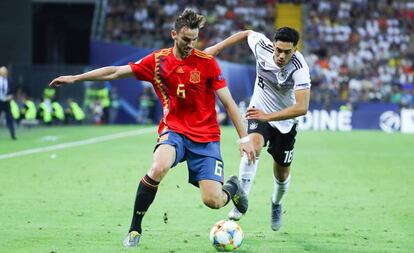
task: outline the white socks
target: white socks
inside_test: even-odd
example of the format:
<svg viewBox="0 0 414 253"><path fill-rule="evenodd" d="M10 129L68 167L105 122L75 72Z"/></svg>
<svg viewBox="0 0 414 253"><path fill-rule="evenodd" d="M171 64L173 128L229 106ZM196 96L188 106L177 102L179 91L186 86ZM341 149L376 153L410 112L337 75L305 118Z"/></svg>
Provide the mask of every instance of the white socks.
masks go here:
<svg viewBox="0 0 414 253"><path fill-rule="evenodd" d="M259 157L256 157L256 160L254 164L248 164L248 159L246 154L244 154L241 159L240 163L239 172L239 179L241 183L241 185L246 194L248 195L251 189L256 172L258 165L259 161Z"/></svg>
<svg viewBox="0 0 414 253"><path fill-rule="evenodd" d="M282 202L283 198L287 191L290 183L291 177L290 173L289 175L285 181L284 182L280 182L275 176L274 180L275 179L274 193L273 191L272 202L277 205L278 205Z"/></svg>
<svg viewBox="0 0 414 253"><path fill-rule="evenodd" d="M242 187L246 194L249 195L254 179L257 169L259 162L259 157L256 157L256 163L248 165L248 159L245 153L240 161L239 174L239 178ZM280 182L276 177L274 177L275 183L272 199L273 203L278 205L282 202L283 198L287 191L290 184L291 176L290 174L284 182Z"/></svg>

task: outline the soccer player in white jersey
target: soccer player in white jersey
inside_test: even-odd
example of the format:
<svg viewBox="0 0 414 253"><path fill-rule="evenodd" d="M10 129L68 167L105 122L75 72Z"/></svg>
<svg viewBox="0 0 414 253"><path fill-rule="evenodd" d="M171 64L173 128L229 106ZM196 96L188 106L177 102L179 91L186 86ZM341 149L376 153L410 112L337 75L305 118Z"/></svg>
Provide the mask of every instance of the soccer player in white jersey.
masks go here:
<svg viewBox="0 0 414 253"><path fill-rule="evenodd" d="M311 84L309 68L302 54L296 50L299 39L299 34L295 29L288 27L282 27L276 31L273 41L269 40L265 35L250 30L242 31L231 36L211 47L204 50L207 54L216 55L223 49L246 39L256 59L256 77L254 90L246 116L248 120L248 128L249 138L253 141L256 153L256 163L250 165L246 156L242 157L239 170L239 177L246 194L250 192L257 168L262 148L267 145L267 150L274 159L273 171L274 175L274 187L271 208L271 228L276 231L280 229L282 222L282 201L291 181L290 168L293 156L297 122L296 117L306 114L308 110ZM229 214L230 219L239 220L243 215L234 208Z"/></svg>

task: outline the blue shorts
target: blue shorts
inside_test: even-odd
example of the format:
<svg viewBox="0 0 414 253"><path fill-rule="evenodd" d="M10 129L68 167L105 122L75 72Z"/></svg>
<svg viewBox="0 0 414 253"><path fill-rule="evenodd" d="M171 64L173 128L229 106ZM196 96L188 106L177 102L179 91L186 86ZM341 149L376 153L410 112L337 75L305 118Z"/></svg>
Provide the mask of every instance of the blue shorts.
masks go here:
<svg viewBox="0 0 414 253"><path fill-rule="evenodd" d="M164 144L168 144L176 148L176 158L172 166L175 167L179 162L187 161L187 165L189 173L189 177L188 182L199 188L199 180L210 180L217 181L223 184L224 174L224 164L222 160L220 149L220 143L218 142L199 143L191 140L181 134L176 133L172 131L165 131L159 137L155 149L160 145Z"/></svg>

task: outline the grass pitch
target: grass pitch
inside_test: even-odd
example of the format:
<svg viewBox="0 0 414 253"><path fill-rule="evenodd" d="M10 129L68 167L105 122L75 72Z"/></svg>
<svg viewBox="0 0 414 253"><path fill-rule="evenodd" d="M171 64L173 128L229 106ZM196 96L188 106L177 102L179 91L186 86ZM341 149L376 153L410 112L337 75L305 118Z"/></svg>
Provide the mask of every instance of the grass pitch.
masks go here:
<svg viewBox="0 0 414 253"><path fill-rule="evenodd" d="M124 249L122 242L129 226L137 184L152 162L152 152L156 137L156 128L136 135L56 150L45 151L11 158L1 158L5 154L13 153L29 149L42 148L103 136L132 131L142 128L137 126L82 126L26 129L18 129L18 141L11 141L4 127L0 131L0 252L136 252L215 252L208 239L209 231L216 221L225 218L232 205L219 210L211 210L202 204L198 189L187 183L187 171L185 163L173 168L162 182L155 200L143 222L144 230L141 245L136 249ZM263 151L256 178L250 197L250 208L247 214L240 222L245 234L243 245L237 252L374 252L414 252L414 203L412 195L414 188L414 137L410 135L355 131L350 133L334 132L299 132L292 169L292 182L284 203L284 224L280 232L273 232L270 228L270 198L273 186L271 157ZM238 173L239 156L234 128L223 127L221 148L224 160L226 177ZM165 214L169 221L163 222Z"/></svg>

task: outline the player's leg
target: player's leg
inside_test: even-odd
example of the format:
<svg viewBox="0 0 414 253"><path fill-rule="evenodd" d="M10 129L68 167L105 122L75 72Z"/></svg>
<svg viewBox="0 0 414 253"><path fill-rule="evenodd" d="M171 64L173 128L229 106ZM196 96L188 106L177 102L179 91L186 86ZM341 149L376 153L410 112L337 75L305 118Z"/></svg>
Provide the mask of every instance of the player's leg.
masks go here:
<svg viewBox="0 0 414 253"><path fill-rule="evenodd" d="M133 215L128 235L124 241L124 245L128 247L134 247L138 245L142 230L141 223L145 214L155 198L159 183L167 173L171 167L173 167L181 160L184 155L184 150L181 142L182 140L180 136L172 132L168 132L160 136L155 150L153 156L153 162L149 171L141 180L138 186L134 207Z"/></svg>
<svg viewBox="0 0 414 253"><path fill-rule="evenodd" d="M227 204L230 200L227 194L222 188L224 168L221 156L219 152L219 144L211 143L204 144L188 142L189 153L187 151L187 163L189 174L189 182L195 186L200 188L201 197L204 204L213 209L217 209ZM205 156L208 153L216 157Z"/></svg>
<svg viewBox="0 0 414 253"><path fill-rule="evenodd" d="M256 162L249 165L248 159L246 154L243 155L240 162L239 171L239 178L242 187L247 196L249 194L251 189L258 166L259 162L259 158L261 151L263 147L267 141L267 136L269 136L269 132L272 128L266 123L255 120L248 120L248 128L249 136L253 143L255 149L256 155ZM237 209L238 208L233 208L228 215L229 219L236 220L241 219L242 215Z"/></svg>
<svg viewBox="0 0 414 253"><path fill-rule="evenodd" d="M262 134L258 133L252 133L248 135L251 139L253 143L255 150L256 155L256 159L255 163L249 163L248 159L246 154L243 154L243 155L240 162L239 171L239 178L241 182L241 184L244 190L247 195L249 194L252 186L257 169L259 161L259 157L262 149L265 143L265 140Z"/></svg>
<svg viewBox="0 0 414 253"><path fill-rule="evenodd" d="M231 199L236 207L243 213L247 211L248 205L247 197L244 192L237 177L233 176L222 186L224 175L224 167L220 152L220 146L219 142L201 143L195 143L187 140L186 148L190 151L187 152L187 163L189 171L189 182L200 187L201 195L203 201L208 207L216 209L225 206Z"/></svg>
<svg viewBox="0 0 414 253"><path fill-rule="evenodd" d="M290 175L290 165L292 161L293 157L293 153L296 133L296 124L289 133L283 134L276 130L275 134L271 140L271 143L268 150L274 159L273 171L274 175L274 188L272 196L271 211L271 228L276 231L279 230L282 225L282 202L288 190L290 183L291 176Z"/></svg>
<svg viewBox="0 0 414 253"><path fill-rule="evenodd" d="M137 231L140 233L142 232L141 227L141 223L142 219L155 197L159 184L162 179L166 174L173 163L175 159L175 148L170 145L160 145L155 151L153 155L153 162L149 171L141 180L138 187L136 197L134 208L134 213L133 218L131 224L130 231Z"/></svg>
<svg viewBox="0 0 414 253"><path fill-rule="evenodd" d="M259 157L263 146L265 142L262 134L258 133L250 133L249 136L253 143L255 150L256 155L256 159L255 163L249 163L248 159L246 154L243 155L240 161L239 170L239 178L241 186L248 197L252 186L259 162ZM243 214L236 208L233 208L228 214L228 218L236 221L240 220Z"/></svg>
<svg viewBox="0 0 414 253"><path fill-rule="evenodd" d="M231 176L228 180L223 186L221 182L212 180L202 180L198 181L200 188L201 196L204 204L209 207L213 209L218 209L228 204L232 200L237 209L242 213L246 212L248 208L248 200L246 195L241 186L237 176Z"/></svg>
<svg viewBox="0 0 414 253"><path fill-rule="evenodd" d="M13 118L11 112L10 102L9 101L5 101L1 103L3 103L5 115L6 121L7 126L9 130L11 138L14 140L16 139L15 132L15 127Z"/></svg>
<svg viewBox="0 0 414 253"><path fill-rule="evenodd" d="M138 186L135 201L133 215L129 232L124 241L124 246L129 247L135 247L138 245L142 231L141 223L145 214L155 198L159 183L173 165L176 156L175 147L168 145L160 145L155 151L153 157L153 162L149 171L141 180Z"/></svg>
<svg viewBox="0 0 414 253"><path fill-rule="evenodd" d="M278 231L282 225L282 202L285 195L288 190L290 183L290 166L286 167L278 164L274 161L274 188L272 197L271 210L271 227L274 231Z"/></svg>
<svg viewBox="0 0 414 253"><path fill-rule="evenodd" d="M202 200L205 205L213 209L218 209L224 206L228 203L230 199L226 193L222 189L222 185L220 182L212 180L201 180L200 179L199 184L201 195Z"/></svg>
<svg viewBox="0 0 414 253"><path fill-rule="evenodd" d="M290 182L290 177L291 179L290 172L290 166L282 166L280 165L276 162L275 161L273 166L274 176L275 186L274 191L272 197L272 202L277 205L281 203L288 189Z"/></svg>

